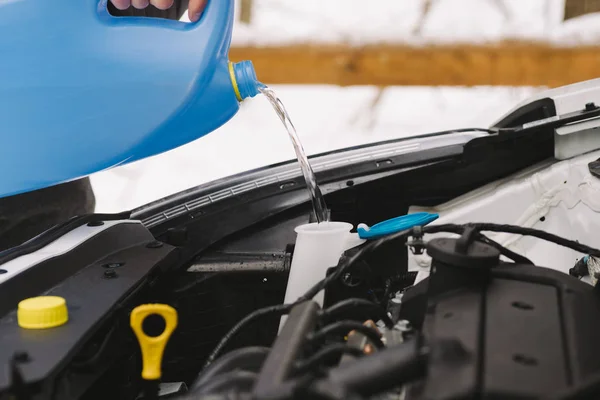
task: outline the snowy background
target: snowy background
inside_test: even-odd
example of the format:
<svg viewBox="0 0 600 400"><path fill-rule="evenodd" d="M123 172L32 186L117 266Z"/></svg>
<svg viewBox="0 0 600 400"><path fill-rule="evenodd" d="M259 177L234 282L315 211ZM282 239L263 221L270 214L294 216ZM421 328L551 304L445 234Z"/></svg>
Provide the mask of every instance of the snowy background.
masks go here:
<svg viewBox="0 0 600 400"><path fill-rule="evenodd" d="M345 43L350 44L401 43L414 45L460 43L486 43L507 40L519 40L543 42L564 45L596 45L600 39L600 14L591 14L563 22L565 0L356 0L254 0L251 25L238 23L234 28L233 45L279 45L304 43L327 44ZM428 11L424 12L426 3L430 3Z"/></svg>
<svg viewBox="0 0 600 400"><path fill-rule="evenodd" d="M267 46L305 43L336 44L406 43L416 45L495 42L514 39L547 42L564 45L596 44L600 39L600 14L592 14L563 22L564 0L432 0L428 13L423 13L423 0L255 0L251 24L235 23L233 45ZM542 88L518 87L390 87L383 89L367 86L355 87L279 85L274 87L287 108L297 128L307 153L312 154L359 144L447 129L488 126L516 104ZM143 161L95 174L92 179L97 198L97 212L113 212L136 207L157 199L200 184L246 170L294 158L294 153L283 127L265 99L259 96L243 103L240 112L228 123L218 130L188 145Z"/></svg>

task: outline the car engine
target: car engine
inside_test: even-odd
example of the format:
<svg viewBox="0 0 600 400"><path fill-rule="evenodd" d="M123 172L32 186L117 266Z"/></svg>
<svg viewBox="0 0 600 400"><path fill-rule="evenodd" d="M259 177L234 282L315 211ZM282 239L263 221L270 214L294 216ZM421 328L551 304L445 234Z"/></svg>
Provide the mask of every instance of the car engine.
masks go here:
<svg viewBox="0 0 600 400"><path fill-rule="evenodd" d="M525 258L506 250L480 233L482 228L511 230L510 226L434 226L429 230L463 232L458 238L436 238L424 244L417 229L408 244L416 253L425 250L433 259L431 276L415 285L403 287L391 282L381 303L358 298L329 299L329 305L323 309L309 299L292 306L276 306L252 315L257 318L289 312L289 316L270 349L265 347L243 347L209 363L192 387L188 399L210 394L224 398L273 399L308 398L338 399L347 398L459 399L496 398L508 399L541 398L581 398L598 383L592 385L600 367L600 350L588 345L600 332L600 321L585 316L595 315L600 306L597 289L561 272L535 266ZM584 250L595 251L541 232L512 229L525 234L533 234ZM328 276L334 277L358 259L359 251ZM515 259L511 262L500 261L501 255Z"/></svg>
<svg viewBox="0 0 600 400"><path fill-rule="evenodd" d="M256 266L247 258L249 274L213 273L237 262L196 264L196 268L214 268L194 281L181 283L179 274L169 274L174 247L154 240L139 223L106 222L96 239L103 239L120 229L129 239L122 250L66 279L47 293L69 299L71 320L63 329L27 330L17 326L14 311L0 320L2 347L0 354L5 360L3 399L76 398L287 399L305 398L326 399L544 399L593 398L599 389L600 349L592 344L600 334L600 320L593 317L600 309L599 289L577 278L596 276L594 262L600 250L536 229L494 224L444 224L421 226L384 236L347 251L326 277L292 304L281 304L281 274L290 259L273 254L270 268L264 259L257 263L264 269L258 276L252 273ZM567 274L535 265L525 257L505 248L484 234L489 231L529 236L587 254ZM431 259L431 275L415 284L415 272L381 276L371 258L387 246L428 254ZM260 296L253 297L243 291L259 276L265 287ZM325 293L323 307L311 299L323 289ZM99 227L95 219L71 232ZM4 292L5 305L10 307L11 293ZM112 319L106 314L118 297ZM71 251L69 257L82 257L83 252ZM130 283L145 281L131 292ZM430 238L443 232L452 236ZM105 290L91 290L91 283Z"/></svg>
<svg viewBox="0 0 600 400"><path fill-rule="evenodd" d="M312 159L333 221L342 221L359 229L361 223L371 225L421 210L439 213L439 220L374 237L342 253L311 288L294 300L284 301L296 247L296 227L313 222L303 176L294 163L285 163L241 174L185 191L128 213L78 216L0 254L0 400L181 399L234 400L345 399L453 400L502 399L596 399L600 397L600 319L598 224L600 181L598 169L600 151L571 146L577 139L560 148L569 156L557 159L555 130L599 120L600 108L590 103L561 117L551 116L547 100L541 99L539 109L520 111L498 126L504 131L444 132L328 153Z"/></svg>

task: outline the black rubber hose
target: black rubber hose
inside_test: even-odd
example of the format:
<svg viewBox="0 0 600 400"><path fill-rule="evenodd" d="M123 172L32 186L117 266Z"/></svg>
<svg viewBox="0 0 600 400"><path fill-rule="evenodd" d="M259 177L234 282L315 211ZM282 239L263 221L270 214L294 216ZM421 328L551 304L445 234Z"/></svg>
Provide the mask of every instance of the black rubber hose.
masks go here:
<svg viewBox="0 0 600 400"><path fill-rule="evenodd" d="M331 361L344 354L348 354L357 357L363 356L364 354L360 349L346 345L348 344L335 343L322 349L307 359L297 362L295 368L297 373L300 373L313 370L323 363L329 361Z"/></svg>
<svg viewBox="0 0 600 400"><path fill-rule="evenodd" d="M266 316L281 316L289 313L293 305L285 304L262 308L257 310L256 310L248 315L231 328L228 332L220 341L210 354L205 362L203 369L206 369L222 352L228 343L238 334L240 330L248 324L256 320Z"/></svg>
<svg viewBox="0 0 600 400"><path fill-rule="evenodd" d="M345 389L349 392L355 392L365 396L370 396L378 394L424 376L426 372L427 354L419 349L417 341L412 340L396 346L390 347L350 363L344 364L330 370L328 376L323 383L328 383Z"/></svg>
<svg viewBox="0 0 600 400"><path fill-rule="evenodd" d="M339 321L326 326L308 337L309 341L316 343L320 342L330 335L335 334L346 334L353 330L355 330L365 335L369 339L370 339L377 348L383 348L384 346L379 332L372 328L364 325L359 322L347 320L349 321Z"/></svg>
<svg viewBox="0 0 600 400"><path fill-rule="evenodd" d="M351 298L339 302L332 306L322 311L321 316L326 322L328 322L335 319L336 315L349 309L353 310L357 308L365 308L372 309L377 315L386 325L389 328L393 328L394 324L390 317L382 306L368 300L359 298Z"/></svg>
<svg viewBox="0 0 600 400"><path fill-rule="evenodd" d="M231 372L233 370L243 370L251 372L258 372L268 354L270 349L267 347L254 346L256 347L247 347L238 349L230 352L221 357L208 368L202 372L192 386L191 391L201 386L218 375Z"/></svg>

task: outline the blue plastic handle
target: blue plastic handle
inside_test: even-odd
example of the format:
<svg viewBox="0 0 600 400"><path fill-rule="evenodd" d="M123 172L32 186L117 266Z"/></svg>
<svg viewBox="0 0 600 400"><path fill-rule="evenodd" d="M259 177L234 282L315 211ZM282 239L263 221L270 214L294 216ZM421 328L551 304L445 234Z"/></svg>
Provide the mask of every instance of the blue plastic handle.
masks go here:
<svg viewBox="0 0 600 400"><path fill-rule="evenodd" d="M108 14L106 0L0 0L0 171L0 197L16 194L79 178L98 171L164 152L192 141L220 127L239 110L228 57L234 13L234 0L209 0L205 11L199 21L191 23L153 18L131 17L114 17ZM238 81L255 77L246 64L234 71ZM248 82L237 82L245 89Z"/></svg>
<svg viewBox="0 0 600 400"><path fill-rule="evenodd" d="M374 239L389 235L398 232L409 229L416 226L423 226L428 224L439 218L439 215L425 212L420 212L406 215L387 220L366 228L359 226L357 230L358 234L361 239Z"/></svg>

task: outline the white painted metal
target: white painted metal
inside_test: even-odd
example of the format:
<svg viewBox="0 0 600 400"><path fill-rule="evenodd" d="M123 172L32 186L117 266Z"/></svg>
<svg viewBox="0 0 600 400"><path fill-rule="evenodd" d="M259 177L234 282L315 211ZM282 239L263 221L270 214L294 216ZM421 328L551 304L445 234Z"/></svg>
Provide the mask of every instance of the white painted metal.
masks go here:
<svg viewBox="0 0 600 400"><path fill-rule="evenodd" d="M410 212L423 211L440 213L440 218L435 224L452 223L485 222L504 223L545 230L594 247L600 247L600 179L591 175L588 169L588 163L600 157L600 150L568 160L562 161L550 160L518 173L506 179L494 182L444 204L431 208L411 207ZM566 273L582 255L572 250L534 238L513 235L488 233L488 236L520 254L525 255L537 265L555 269ZM431 261L427 255L416 256L410 254L409 259L409 270L420 271L419 280L426 276ZM426 236L430 239L434 236Z"/></svg>

